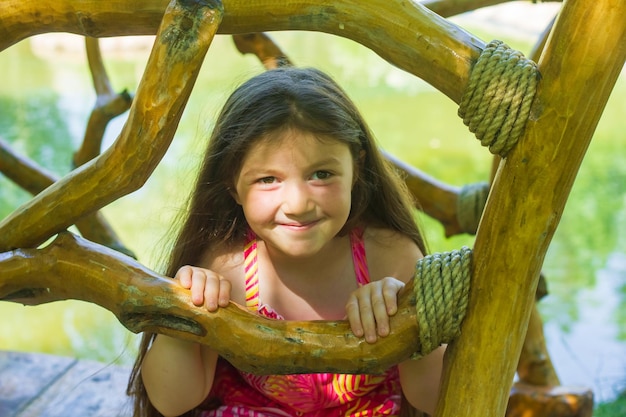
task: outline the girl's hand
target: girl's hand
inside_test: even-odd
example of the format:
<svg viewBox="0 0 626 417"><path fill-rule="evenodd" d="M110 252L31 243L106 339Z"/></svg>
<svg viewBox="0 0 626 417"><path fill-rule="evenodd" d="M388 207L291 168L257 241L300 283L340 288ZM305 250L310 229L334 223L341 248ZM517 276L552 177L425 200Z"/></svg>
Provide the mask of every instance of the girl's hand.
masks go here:
<svg viewBox="0 0 626 417"><path fill-rule="evenodd" d="M220 275L210 270L202 268L190 266L183 266L178 271L175 277L185 289L191 289L191 300L194 305L201 306L204 304L208 311L215 311L220 307L224 307L228 306L230 299L231 287L231 283Z"/></svg>
<svg viewBox="0 0 626 417"><path fill-rule="evenodd" d="M380 280L372 282L357 289L350 296L346 305L347 317L350 323L353 333L358 337L364 336L367 343L374 343L379 336L384 337L390 333L389 318L397 312L397 298L398 292L406 285L401 281L391 277L386 277Z"/></svg>

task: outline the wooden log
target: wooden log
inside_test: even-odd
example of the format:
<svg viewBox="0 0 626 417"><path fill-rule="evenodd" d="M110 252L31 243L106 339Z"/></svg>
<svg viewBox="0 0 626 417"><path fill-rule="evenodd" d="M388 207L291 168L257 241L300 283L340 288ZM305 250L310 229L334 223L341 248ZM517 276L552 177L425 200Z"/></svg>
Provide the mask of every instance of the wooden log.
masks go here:
<svg viewBox="0 0 626 417"><path fill-rule="evenodd" d="M292 66L293 64L286 54L280 48L269 35L263 32L258 33L240 34L233 35L233 40L238 51L243 54L254 54L261 62L266 69L272 69L284 66Z"/></svg>
<svg viewBox="0 0 626 417"><path fill-rule="evenodd" d="M46 170L28 158L18 155L14 152L8 144L0 139L0 170L5 176L35 196L60 179L57 175ZM75 222L77 228L83 237L111 248L130 256L135 257L134 253L124 245L104 216L99 211L86 215Z"/></svg>
<svg viewBox="0 0 626 417"><path fill-rule="evenodd" d="M512 388L508 403L506 414L507 417L591 417L593 414L593 393L588 388L580 387L555 387L549 386L541 387L520 383L516 383Z"/></svg>
<svg viewBox="0 0 626 417"><path fill-rule="evenodd" d="M6 177L25 190L34 195L39 193L59 179L57 175L45 169L32 160L16 153L9 144L0 139L0 170Z"/></svg>
<svg viewBox="0 0 626 417"><path fill-rule="evenodd" d="M98 39L87 37L85 39L87 58L96 94L96 103L90 115L81 146L74 154L73 161L75 167L79 166L100 155L102 142L106 128L111 120L125 112L129 109L132 102L132 95L125 90L118 94L113 90L103 62Z"/></svg>
<svg viewBox="0 0 626 417"><path fill-rule="evenodd" d="M549 386L553 387L561 384L552 362L547 347L543 330L543 321L537 306L537 302L547 294L547 285L544 275L540 274L536 292L535 293L535 302L530 315L529 322L518 362L517 371L520 383L528 385L545 386ZM530 58L535 61L540 60L541 53L544 49L549 35L554 25L555 19L553 19L543 31L530 54ZM492 170L492 182L498 169ZM499 158L497 161L499 166ZM493 165L497 168L496 164Z"/></svg>
<svg viewBox="0 0 626 417"><path fill-rule="evenodd" d="M459 223L457 213L457 204L459 197L460 189L441 182L423 173L416 168L404 162L390 154L385 153L385 157L391 162L405 175L405 181L410 191L418 201L421 210L441 223L444 227L445 235L450 236L465 232Z"/></svg>
<svg viewBox="0 0 626 417"><path fill-rule="evenodd" d="M253 2L246 0L223 0L224 14L219 29L220 34L238 34L269 31L292 30L306 30L323 32L349 38L369 48L396 66L424 79L456 102L460 101L472 63L476 60L485 44L464 30L417 3L400 0L370 0L364 3L347 0L257 0ZM139 35L155 34L167 2L163 0L113 0L104 2L95 0L76 1L70 0L56 0L53 5L32 0L5 0L0 18L0 51L21 40L37 34L49 32L66 32L95 37Z"/></svg>
<svg viewBox="0 0 626 417"><path fill-rule="evenodd" d="M140 84L127 121L120 135L113 145L97 158L73 171L49 187L9 216L0 223L0 251L21 247L33 247L74 223L80 218L137 189L143 185L168 149L206 53L218 27L222 13L218 2L173 2L167 10L147 64L146 72Z"/></svg>
<svg viewBox="0 0 626 417"><path fill-rule="evenodd" d="M53 243L42 249L21 249L0 254L0 300L19 302L30 305L68 299L76 299L98 304L115 314L119 321L132 332L157 332L209 345L238 368L248 372L267 374L322 372L365 373L379 373L421 351L416 314L416 301L410 283L400 295L398 313L391 318L391 334L375 344L369 344L362 338L354 336L347 321L316 321L308 322L273 320L256 315L233 303L212 313L191 303L189 290L184 289L171 279L155 273L127 256L65 232L57 237Z"/></svg>
<svg viewBox="0 0 626 417"><path fill-rule="evenodd" d="M517 372L520 382L529 385L554 387L560 385L560 381L553 366L547 347L543 330L543 322L535 302L531 313L528 327L522 348L517 368Z"/></svg>
<svg viewBox="0 0 626 417"><path fill-rule="evenodd" d="M463 324L461 336L449 346L440 400L436 412L437 417L457 417L483 415L504 416L509 393L534 300L535 289L545 253L559 221L571 187L603 109L626 58L626 3L621 0L565 2L539 64L542 78L524 135L500 166L478 231L475 247L469 312Z"/></svg>
<svg viewBox="0 0 626 417"><path fill-rule="evenodd" d="M508 2L514 0L423 0L419 3L441 16L447 17L456 15L467 12L476 10L480 8L492 6Z"/></svg>

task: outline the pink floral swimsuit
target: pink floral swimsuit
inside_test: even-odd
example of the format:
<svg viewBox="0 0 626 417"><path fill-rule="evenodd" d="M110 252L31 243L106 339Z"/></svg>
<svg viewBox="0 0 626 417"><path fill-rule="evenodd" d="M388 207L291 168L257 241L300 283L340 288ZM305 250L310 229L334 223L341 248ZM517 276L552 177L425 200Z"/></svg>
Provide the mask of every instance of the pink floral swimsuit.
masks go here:
<svg viewBox="0 0 626 417"><path fill-rule="evenodd" d="M333 417L367 417L397 415L400 407L401 391L397 366L380 375L358 375L325 373L289 375L254 375L238 370L220 357L216 373L216 377L207 404L218 404L217 408L202 412L201 417L276 417L280 416ZM284 319L270 307L260 302L256 249L257 245L256 236L251 232L244 250L244 256L246 279L246 306L251 310L263 316L274 319ZM354 229L350 236L354 266L358 284L363 285L369 282L369 272L367 266L362 229Z"/></svg>

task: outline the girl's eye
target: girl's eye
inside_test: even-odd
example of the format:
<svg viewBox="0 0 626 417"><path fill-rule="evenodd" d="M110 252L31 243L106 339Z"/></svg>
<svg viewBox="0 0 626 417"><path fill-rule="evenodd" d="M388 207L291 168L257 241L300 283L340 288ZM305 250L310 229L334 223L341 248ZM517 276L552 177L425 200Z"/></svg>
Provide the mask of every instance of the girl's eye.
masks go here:
<svg viewBox="0 0 626 417"><path fill-rule="evenodd" d="M312 175L312 179L317 180L324 180L329 178L333 175L329 172L327 171L317 171Z"/></svg>
<svg viewBox="0 0 626 417"><path fill-rule="evenodd" d="M276 180L276 178L272 176L267 176L269 177L264 177L257 180L258 183L265 184L271 184L275 182Z"/></svg>

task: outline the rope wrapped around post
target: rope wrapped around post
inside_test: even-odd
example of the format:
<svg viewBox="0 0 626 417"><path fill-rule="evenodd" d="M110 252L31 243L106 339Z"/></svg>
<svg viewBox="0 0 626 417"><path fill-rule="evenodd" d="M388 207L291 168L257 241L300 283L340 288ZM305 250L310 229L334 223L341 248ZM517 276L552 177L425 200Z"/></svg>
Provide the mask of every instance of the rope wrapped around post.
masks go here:
<svg viewBox="0 0 626 417"><path fill-rule="evenodd" d="M68 299L87 301L111 311L126 328L135 333L146 331L160 333L208 345L241 370L259 374L283 374L328 372L351 373L382 373L391 366L415 356L422 356L440 344L451 342L458 333L467 307L471 253L470 249L426 256L417 263L415 277L399 295L397 313L390 318L391 334L371 345L353 334L347 321L300 321L272 320L256 315L233 303L212 313L191 303L189 292L172 279L152 271L130 257L64 231L48 246L36 249L18 249L0 254L0 300L33 305Z"/></svg>
<svg viewBox="0 0 626 417"><path fill-rule="evenodd" d="M468 303L469 294L471 251L468 247L463 247L459 250L432 254L425 257L418 262L414 279L414 292L416 299L416 313L420 334L421 356L426 355L442 344L450 342L456 338L460 332L461 323L465 315Z"/></svg>
<svg viewBox="0 0 626 417"><path fill-rule="evenodd" d="M475 234L477 230L488 196L490 189L490 184L486 182L479 182L477 183L467 184L462 187L457 200L457 209L456 213L458 222L463 232L470 234Z"/></svg>
<svg viewBox="0 0 626 417"><path fill-rule="evenodd" d="M535 95L539 78L539 72L536 64L527 58L520 52L512 49L501 41L495 39L485 47L471 71L468 83L459 106L458 114L483 146L489 147L490 152L504 157L513 147L522 134L530 112L530 108Z"/></svg>

